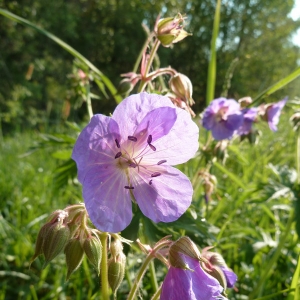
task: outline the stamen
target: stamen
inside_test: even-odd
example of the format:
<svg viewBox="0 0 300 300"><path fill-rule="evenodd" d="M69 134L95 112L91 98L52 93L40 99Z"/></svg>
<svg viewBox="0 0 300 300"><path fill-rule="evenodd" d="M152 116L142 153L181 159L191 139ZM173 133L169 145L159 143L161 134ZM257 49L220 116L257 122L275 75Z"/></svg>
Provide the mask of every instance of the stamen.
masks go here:
<svg viewBox="0 0 300 300"><path fill-rule="evenodd" d="M152 178L149 182L149 185L152 185Z"/></svg>
<svg viewBox="0 0 300 300"><path fill-rule="evenodd" d="M151 177L157 177L161 175L161 173L157 172L153 172L155 173L151 174Z"/></svg>
<svg viewBox="0 0 300 300"><path fill-rule="evenodd" d="M150 148L154 151L156 151L156 147L149 143L150 144L148 144Z"/></svg>
<svg viewBox="0 0 300 300"><path fill-rule="evenodd" d="M122 154L123 153L119 152L115 155L115 159L116 159L122 156Z"/></svg>
<svg viewBox="0 0 300 300"><path fill-rule="evenodd" d="M168 161L166 160L162 160L158 162L157 165L160 165Z"/></svg>
<svg viewBox="0 0 300 300"><path fill-rule="evenodd" d="M120 148L120 145L118 139L115 139L115 141L117 148Z"/></svg>
<svg viewBox="0 0 300 300"><path fill-rule="evenodd" d="M137 142L137 138L133 136L128 136L128 140L135 142Z"/></svg>
<svg viewBox="0 0 300 300"><path fill-rule="evenodd" d="M137 166L138 165L134 163L130 163L129 166L130 167L136 168Z"/></svg>
<svg viewBox="0 0 300 300"><path fill-rule="evenodd" d="M124 186L125 189L134 189L134 187L130 186Z"/></svg>
<svg viewBox="0 0 300 300"><path fill-rule="evenodd" d="M149 145L152 141L152 135L149 135L147 141L147 142Z"/></svg>

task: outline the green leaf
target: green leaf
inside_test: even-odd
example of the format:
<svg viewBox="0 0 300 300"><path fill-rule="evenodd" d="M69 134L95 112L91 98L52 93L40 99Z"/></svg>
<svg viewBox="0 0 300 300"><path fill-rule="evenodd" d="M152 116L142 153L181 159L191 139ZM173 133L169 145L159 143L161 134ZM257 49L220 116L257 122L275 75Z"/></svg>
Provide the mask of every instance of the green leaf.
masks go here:
<svg viewBox="0 0 300 300"><path fill-rule="evenodd" d="M100 77L102 81L108 89L114 98L117 104L121 102L122 98L117 94L117 90L111 81L96 67L86 58L73 48L69 45L54 35L38 26L25 19L18 16L6 10L2 9L0 9L0 14L12 20L21 24L32 28L36 30L49 38L59 45L65 50L68 52L76 58L85 64Z"/></svg>
<svg viewBox="0 0 300 300"><path fill-rule="evenodd" d="M262 98L266 97L272 94L294 80L299 76L300 76L300 67L286 77L282 79L270 87L268 88L257 96L255 97L253 102L252 105L256 102L261 102L259 101L263 99Z"/></svg>
<svg viewBox="0 0 300 300"><path fill-rule="evenodd" d="M289 294L287 298L287 300L299 300L300 298L299 294L300 290L298 282L299 282L300 274L300 256L299 254L297 266L295 272L293 276L292 281L290 288L293 289Z"/></svg>

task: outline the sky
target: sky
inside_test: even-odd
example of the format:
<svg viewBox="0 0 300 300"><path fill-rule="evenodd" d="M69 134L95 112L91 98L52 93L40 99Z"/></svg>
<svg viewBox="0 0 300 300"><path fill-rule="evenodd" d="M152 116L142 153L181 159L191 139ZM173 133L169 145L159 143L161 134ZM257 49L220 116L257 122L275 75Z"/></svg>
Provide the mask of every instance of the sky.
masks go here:
<svg viewBox="0 0 300 300"><path fill-rule="evenodd" d="M296 20L300 18L300 0L295 0L295 5L290 15L291 15L291 17L295 20ZM293 38L293 42L297 45L300 46L300 29L299 29L296 34L295 34Z"/></svg>

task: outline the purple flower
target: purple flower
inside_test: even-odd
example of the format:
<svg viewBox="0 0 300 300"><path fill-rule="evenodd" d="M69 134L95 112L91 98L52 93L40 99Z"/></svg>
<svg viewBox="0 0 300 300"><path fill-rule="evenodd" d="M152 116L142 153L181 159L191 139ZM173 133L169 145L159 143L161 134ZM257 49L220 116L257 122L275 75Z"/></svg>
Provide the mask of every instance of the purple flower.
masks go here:
<svg viewBox="0 0 300 300"><path fill-rule="evenodd" d="M277 126L279 122L279 118L281 113L281 111L285 105L287 101L287 97L282 100L267 107L267 119L269 126L272 131L277 131Z"/></svg>
<svg viewBox="0 0 300 300"><path fill-rule="evenodd" d="M227 267L224 267L222 266L220 267L223 272L223 275L224 273L226 280L228 289L229 288L233 288L237 280L237 276L232 270Z"/></svg>
<svg viewBox="0 0 300 300"><path fill-rule="evenodd" d="M240 127L243 121L243 115L240 109L239 103L232 99L219 98L214 100L213 100L204 112L202 123L204 128L212 131L212 135L216 140L229 139L233 136L234 132Z"/></svg>
<svg viewBox="0 0 300 300"><path fill-rule="evenodd" d="M249 133L251 131L253 123L257 116L258 112L258 108L246 108L242 110L242 112L244 117L242 125L239 128L237 132L240 135L245 135Z"/></svg>
<svg viewBox="0 0 300 300"><path fill-rule="evenodd" d="M83 186L83 196L90 219L99 230L110 232L118 232L126 228L132 219L132 201L136 202L144 214L155 222L172 222L179 218L189 206L192 198L193 190L189 179L177 169L170 166L186 162L193 157L198 148L198 128L187 112L174 106L167 97L152 94L142 93L125 98L117 107L111 118L100 114L93 116L90 122L82 131L74 147L72 158L76 161L78 170L78 178Z"/></svg>
<svg viewBox="0 0 300 300"><path fill-rule="evenodd" d="M183 269L177 268L170 266L167 274L164 280L162 287L160 299L163 300L203 300L222 299L226 299L221 294L223 289L218 280L210 275L203 271L198 260L192 258L185 255L181 254L183 258L188 266L188 269Z"/></svg>

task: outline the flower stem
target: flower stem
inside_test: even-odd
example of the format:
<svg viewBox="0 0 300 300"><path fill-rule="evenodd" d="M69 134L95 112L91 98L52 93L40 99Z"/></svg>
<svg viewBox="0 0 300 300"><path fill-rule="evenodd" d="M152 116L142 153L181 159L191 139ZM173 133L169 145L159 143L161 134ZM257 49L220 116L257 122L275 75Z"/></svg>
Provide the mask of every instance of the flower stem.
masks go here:
<svg viewBox="0 0 300 300"><path fill-rule="evenodd" d="M286 240L289 235L294 219L294 211L292 210L289 217L285 230L281 235L277 248L275 252L268 262L268 264L262 269L264 270L259 280L257 285L253 290L248 299L251 300L261 293L261 290L267 279L268 279L269 275L277 261L281 253L281 251L284 246Z"/></svg>
<svg viewBox="0 0 300 300"><path fill-rule="evenodd" d="M161 293L161 289L162 287L161 285L152 297L151 300L158 300Z"/></svg>
<svg viewBox="0 0 300 300"><path fill-rule="evenodd" d="M152 64L157 51L160 44L160 42L157 38L154 43L154 45L151 51L148 62L147 63L144 76L141 81L138 89L138 93L143 92L146 86L147 82L147 76L149 72L150 68Z"/></svg>
<svg viewBox="0 0 300 300"><path fill-rule="evenodd" d="M102 251L101 270L101 278L100 276L101 282L102 300L108 300L110 299L110 295L108 281L108 268L107 261L108 255L107 250L107 243L108 233L104 232L102 232L100 238L102 246Z"/></svg>
<svg viewBox="0 0 300 300"><path fill-rule="evenodd" d="M297 174L297 183L300 184L300 130L297 130L297 139L296 154L296 158Z"/></svg>
<svg viewBox="0 0 300 300"><path fill-rule="evenodd" d="M88 84L90 83L86 84L86 101L88 114L90 119L92 118L94 114L93 113L91 100L90 93L90 84Z"/></svg>
<svg viewBox="0 0 300 300"><path fill-rule="evenodd" d="M136 278L131 289L129 294L127 298L127 300L132 300L134 299L137 292L139 286L143 277L148 266L154 258L154 257L151 251L147 256L141 267L136 276Z"/></svg>
<svg viewBox="0 0 300 300"><path fill-rule="evenodd" d="M151 261L150 264L149 268L150 274L151 283L153 292L156 292L158 289L158 285L156 275L154 261Z"/></svg>

